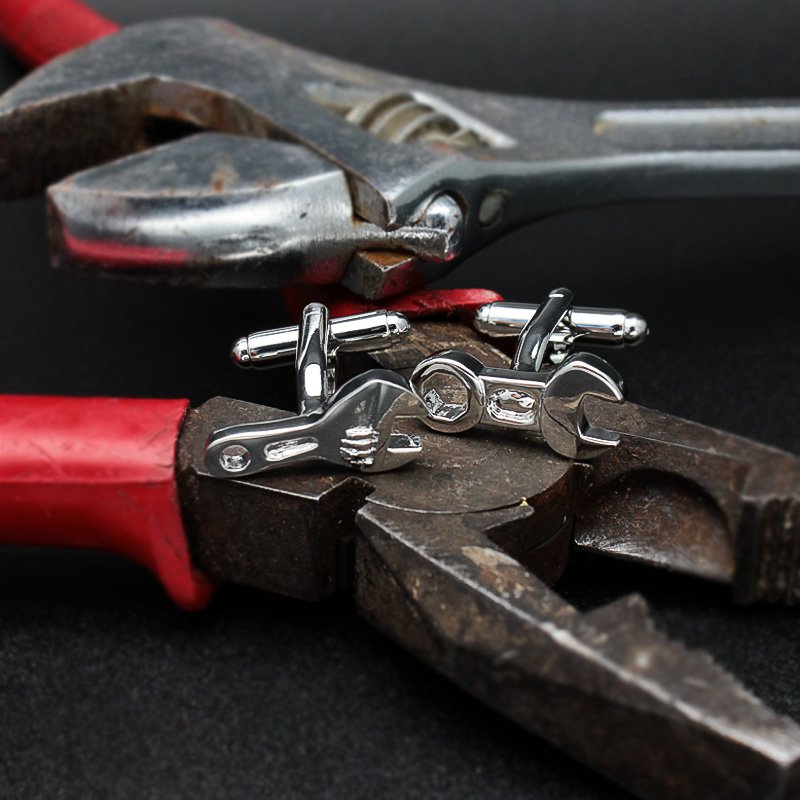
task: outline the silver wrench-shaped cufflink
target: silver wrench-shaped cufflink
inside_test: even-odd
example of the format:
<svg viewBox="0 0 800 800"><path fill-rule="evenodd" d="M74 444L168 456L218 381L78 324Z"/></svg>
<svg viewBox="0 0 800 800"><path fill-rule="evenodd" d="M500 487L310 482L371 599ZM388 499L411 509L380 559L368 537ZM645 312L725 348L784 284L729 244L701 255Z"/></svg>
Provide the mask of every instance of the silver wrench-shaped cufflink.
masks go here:
<svg viewBox="0 0 800 800"><path fill-rule="evenodd" d="M409 463L422 451L419 437L392 430L395 420L408 417L424 418L425 409L404 378L387 370L371 370L350 380L335 392L335 354L338 349L360 350L386 347L409 331L409 324L403 315L382 311L329 321L326 307L315 302L305 307L300 327L261 332L236 342L233 352L234 360L243 365L259 365L284 357L290 350L296 354L296 372L299 412L297 416L264 422L231 426L212 432L206 447L206 467L212 475L219 477L240 477L254 474L276 467L313 460L321 460L366 472L388 471Z"/></svg>
<svg viewBox="0 0 800 800"><path fill-rule="evenodd" d="M641 317L622 311L572 308L572 293L566 289L556 289L540 306L523 306L515 304L492 304L479 309L476 316L476 328L500 336L521 328L518 345L510 369L488 368L473 356L459 350L446 350L426 358L413 371L411 383L425 404L428 414L424 422L434 429L448 434L465 431L480 423L530 431L561 455L577 459L594 458L620 441L616 433L591 426L585 416L582 403L587 396L600 396L619 403L623 397L623 381L614 368L601 358L587 353L569 353L576 340L623 344L640 342L647 335L647 325Z"/></svg>

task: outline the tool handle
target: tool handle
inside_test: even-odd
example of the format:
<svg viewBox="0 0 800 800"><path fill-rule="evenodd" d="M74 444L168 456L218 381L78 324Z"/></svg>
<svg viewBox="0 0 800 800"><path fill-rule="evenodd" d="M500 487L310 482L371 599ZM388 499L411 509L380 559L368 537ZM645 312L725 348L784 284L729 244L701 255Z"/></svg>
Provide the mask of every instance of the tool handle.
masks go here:
<svg viewBox="0 0 800 800"><path fill-rule="evenodd" d="M410 318L458 316L471 316L482 306L503 300L500 294L490 290L477 288L471 289L434 289L425 287L375 301L365 300L341 286L328 285L324 286L295 285L285 287L280 291L291 317L299 318L302 310L309 302L316 301L324 303L328 308L331 317L340 317L380 310L386 310L399 312Z"/></svg>
<svg viewBox="0 0 800 800"><path fill-rule="evenodd" d="M71 50L119 30L119 26L76 0L0 0L0 37L18 58L28 66L35 67Z"/></svg>
<svg viewBox="0 0 800 800"><path fill-rule="evenodd" d="M176 446L188 405L186 400L161 400L4 396L0 398L0 542L10 544L97 548L114 552L141 563L156 574L173 600L184 609L200 609L210 599L212 588L206 578L193 568L175 481Z"/></svg>

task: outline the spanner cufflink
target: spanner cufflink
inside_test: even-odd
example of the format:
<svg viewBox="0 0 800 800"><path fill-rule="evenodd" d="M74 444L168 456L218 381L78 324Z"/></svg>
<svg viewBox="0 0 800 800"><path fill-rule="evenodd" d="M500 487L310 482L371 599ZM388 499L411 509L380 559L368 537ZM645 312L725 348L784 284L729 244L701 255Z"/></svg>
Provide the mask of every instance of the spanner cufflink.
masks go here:
<svg viewBox="0 0 800 800"><path fill-rule="evenodd" d="M476 314L476 328L491 335L510 335L522 328L510 369L489 368L471 355L459 350L446 350L426 358L413 371L411 383L427 408L426 424L438 432L455 433L465 431L480 423L532 432L560 455L575 459L593 458L619 442L616 432L590 426L582 406L587 396L600 396L617 403L623 399L623 381L611 364L592 354L569 352L576 341L624 344L636 344L647 336L647 325L641 317L624 311L572 308L572 292L563 288L552 291L544 303L538 306L498 303L482 307Z"/></svg>
<svg viewBox="0 0 800 800"><path fill-rule="evenodd" d="M232 355L239 365L265 365L290 353L295 353L299 412L297 416L260 423L235 425L212 432L206 447L206 468L215 477L243 477L284 465L319 460L366 472L380 472L398 468L415 459L422 450L419 437L393 430L392 425L398 418L424 418L425 409L404 378L387 370L371 370L351 379L335 391L335 355L338 350L375 350L388 347L411 328L402 314L382 311L329 320L327 307L313 302L304 309L300 326L258 333L237 341Z"/></svg>

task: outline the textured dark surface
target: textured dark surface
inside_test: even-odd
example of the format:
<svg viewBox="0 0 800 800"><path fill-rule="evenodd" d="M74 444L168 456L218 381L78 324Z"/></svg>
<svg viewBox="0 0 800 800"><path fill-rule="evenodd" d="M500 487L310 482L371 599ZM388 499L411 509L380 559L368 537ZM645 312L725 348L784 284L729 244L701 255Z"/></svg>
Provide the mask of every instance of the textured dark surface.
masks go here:
<svg viewBox="0 0 800 800"><path fill-rule="evenodd" d="M122 798L391 797L576 799L625 797L624 793L472 701L357 620L346 601L310 606L234 588L223 590L210 611L193 617L172 609L156 583L137 567L97 554L8 550L0 554L0 780L3 798ZM798 280L800 202L768 202L627 205L555 218L509 238L459 269L450 284L488 285L514 299L537 299L553 285L569 285L581 304L626 306L647 316L654 333L644 349L608 354L627 379L633 400L800 452ZM598 98L800 96L800 20L794 3L722 2L638 2L432 3L304 2L109 2L94 6L122 22L185 13L213 13L303 46L398 72L494 90ZM216 393L292 408L290 372L239 373L227 365L227 347L236 336L278 321L279 303L263 294L201 293L107 283L48 270L42 203L30 201L0 206L0 297L3 308L0 392L189 396L197 403ZM650 600L661 628L692 645L706 647L768 704L800 721L800 611L731 607L722 589L584 558L571 567L561 589L583 609L638 589ZM0 60L2 87L23 73L6 60Z"/></svg>

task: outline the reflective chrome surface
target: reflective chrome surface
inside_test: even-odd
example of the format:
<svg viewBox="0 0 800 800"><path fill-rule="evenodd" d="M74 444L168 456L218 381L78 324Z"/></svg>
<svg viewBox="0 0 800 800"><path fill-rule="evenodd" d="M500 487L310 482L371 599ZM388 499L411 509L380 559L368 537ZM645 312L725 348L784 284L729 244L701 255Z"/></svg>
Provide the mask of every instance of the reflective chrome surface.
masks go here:
<svg viewBox="0 0 800 800"><path fill-rule="evenodd" d="M236 477L255 474L277 467L318 460L365 472L379 472L398 468L414 460L422 451L419 437L393 430L396 419L410 417L423 418L424 410L404 379L395 373L384 370L372 370L356 377L346 383L316 411L281 420L232 426L214 432L209 439L206 452L206 465L210 473L218 477ZM231 453L236 459L231 469Z"/></svg>
<svg viewBox="0 0 800 800"><path fill-rule="evenodd" d="M327 349L329 356L334 356L338 351L355 352L378 350L388 347L410 332L410 324L407 318L399 312L382 310L330 319ZM261 331L251 334L236 341L232 349L232 358L239 367L268 367L279 361L294 357L298 346L299 326L289 326L283 328Z"/></svg>
<svg viewBox="0 0 800 800"><path fill-rule="evenodd" d="M385 370L371 370L350 380L335 392L335 355L339 348L362 350L386 347L408 332L410 327L405 316L392 312L377 312L329 320L327 307L314 302L304 308L300 326L261 333L261 361L273 361L288 354L287 342L293 340L294 346L299 414L285 419L231 426L211 433L206 449L206 465L210 473L218 477L236 477L253 474L284 465L320 460L365 472L377 472L395 469L415 459L421 451L420 438L392 429L396 419L425 417L424 407L403 377ZM245 365L253 364L247 338L237 341L233 352L239 363L246 354Z"/></svg>
<svg viewBox="0 0 800 800"><path fill-rule="evenodd" d="M624 310L581 307L570 307L550 335L548 358L552 364L557 364L565 357L566 351L580 341L587 344L597 344L609 346L627 346L640 344L648 336L648 327L644 317ZM540 309L539 304L528 304L504 302L495 302L482 306L476 313L474 325L479 332L490 337L518 337Z"/></svg>
<svg viewBox="0 0 800 800"><path fill-rule="evenodd" d="M329 353L329 331L328 310L323 304L311 303L303 310L300 328L300 339L297 347L295 365L299 414L307 414L318 410L333 391L335 383L335 365L330 364Z"/></svg>
<svg viewBox="0 0 800 800"><path fill-rule="evenodd" d="M572 293L565 288L552 291L546 301L538 306L512 306L522 332L510 369L489 368L469 354L456 350L443 351L423 360L412 373L411 383L428 411L426 422L433 429L447 433L456 433L484 424L530 431L561 455L575 459L592 459L619 442L618 434L590 426L583 409L584 400L590 396L601 397L617 403L623 399L622 379L608 363L594 355L583 353L568 355L574 339L567 318L577 310L570 308ZM509 320L508 303L495 314L497 303L481 308L478 313L483 324L494 325L496 319ZM608 312L612 317L627 312Z"/></svg>
<svg viewBox="0 0 800 800"><path fill-rule="evenodd" d="M512 370L537 371L541 370L549 343L556 329L560 326L572 303L573 295L569 290L564 288L551 291L545 302L538 307L537 311L523 329L518 341L518 345L512 361Z"/></svg>

